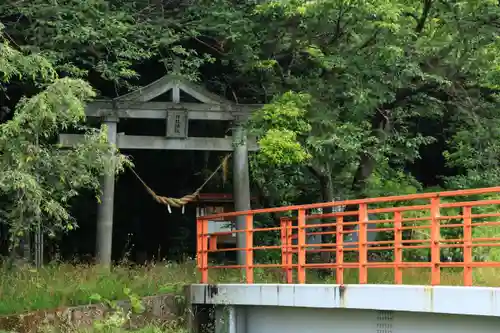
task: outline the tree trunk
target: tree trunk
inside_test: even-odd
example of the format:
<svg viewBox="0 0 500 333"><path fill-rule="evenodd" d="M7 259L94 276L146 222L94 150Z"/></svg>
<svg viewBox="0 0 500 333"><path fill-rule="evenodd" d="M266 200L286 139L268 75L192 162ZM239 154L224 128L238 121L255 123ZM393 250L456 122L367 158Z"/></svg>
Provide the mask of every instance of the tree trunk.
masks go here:
<svg viewBox="0 0 500 333"><path fill-rule="evenodd" d="M313 166L309 166L310 171L318 180L320 185L321 201L326 203L327 202L331 202L335 200L334 196L333 181L331 173L329 168L327 168L328 171L321 170ZM321 252L319 258L323 264L324 263L331 262L332 256L332 252ZM321 237L321 243L324 244L332 243L332 236L324 233ZM336 219L328 218L324 218L319 222L322 224L334 223ZM322 214L329 214L334 211L333 207L326 207L322 209ZM321 228L321 232L326 232L331 231L335 229L334 227L325 227ZM329 274L330 270L320 270L319 274Z"/></svg>
<svg viewBox="0 0 500 333"><path fill-rule="evenodd" d="M322 200L324 202L332 202L335 200L334 195L333 182L332 177L330 171L328 174L324 174L320 181ZM332 258L333 252L321 252L321 258L322 262L330 262ZM321 241L323 244L332 243L333 238L332 235L327 234L323 234L321 237ZM320 222L324 224L334 223L336 219L332 218L325 218ZM333 213L334 209L333 207L325 207L323 210L323 214L328 214ZM331 231L335 229L334 227L324 227L321 232Z"/></svg>
<svg viewBox="0 0 500 333"><path fill-rule="evenodd" d="M262 208L270 208L277 207L277 206L274 199L266 195L265 191L261 184L257 184L259 183L257 181L254 185L254 186L257 191L258 197L258 201ZM280 226L280 215L275 212L271 212L270 215L276 226Z"/></svg>
<svg viewBox="0 0 500 333"><path fill-rule="evenodd" d="M357 196L357 198L362 198L366 197L366 189L367 183L376 166L376 161L374 155L365 151L360 154L360 161L352 182L351 189ZM378 138L378 144L370 149L375 152L384 142L390 134L391 128L391 123L388 115L390 111L383 113L379 110L378 110L372 121L372 135ZM358 210L358 205L346 205L344 212L353 212ZM346 216L345 221L349 222L356 221L358 217L352 216ZM351 230L355 228L355 225L344 226L344 230Z"/></svg>
<svg viewBox="0 0 500 333"><path fill-rule="evenodd" d="M374 170L376 165L376 161L373 155L367 152L361 152L360 161L358 167L354 176L351 188L354 192L364 197L366 188L367 182ZM378 111L372 122L372 135L378 139L378 145L372 148L373 152L383 144L389 136L392 127L389 118L389 111L385 113Z"/></svg>

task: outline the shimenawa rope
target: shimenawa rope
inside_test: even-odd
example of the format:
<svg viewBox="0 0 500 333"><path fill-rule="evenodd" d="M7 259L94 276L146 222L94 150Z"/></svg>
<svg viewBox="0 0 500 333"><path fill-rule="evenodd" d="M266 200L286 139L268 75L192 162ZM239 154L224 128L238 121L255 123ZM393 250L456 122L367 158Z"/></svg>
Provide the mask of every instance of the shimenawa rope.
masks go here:
<svg viewBox="0 0 500 333"><path fill-rule="evenodd" d="M143 185L149 194L159 203L167 206L169 213L171 213L171 207L182 208L182 213L184 213L184 206L189 203L195 200L198 196L202 190L207 184L217 173L222 167L226 168L227 161L232 154L227 154L224 158L221 163L209 177L205 181L198 189L191 194L186 195L181 198L174 198L157 195L142 179L131 166L130 169L132 172Z"/></svg>

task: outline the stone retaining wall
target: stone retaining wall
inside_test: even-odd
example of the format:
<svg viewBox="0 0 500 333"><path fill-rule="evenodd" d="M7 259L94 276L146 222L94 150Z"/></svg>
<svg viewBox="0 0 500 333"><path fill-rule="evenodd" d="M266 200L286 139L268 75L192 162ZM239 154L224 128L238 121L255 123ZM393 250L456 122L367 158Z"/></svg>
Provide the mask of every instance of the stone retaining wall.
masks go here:
<svg viewBox="0 0 500 333"><path fill-rule="evenodd" d="M60 331L65 333L70 331L70 328L83 327L88 327L95 321L104 318L107 313L111 310L103 304L94 304L90 305L44 310L22 314L6 316L0 316L0 331L23 333L38 333L45 327L49 326L60 329ZM132 327L140 327L153 321L165 323L180 320L184 315L185 309L183 296L167 294L141 298L146 311L140 314L133 314L129 324ZM118 301L117 305L126 311L130 310L130 301Z"/></svg>

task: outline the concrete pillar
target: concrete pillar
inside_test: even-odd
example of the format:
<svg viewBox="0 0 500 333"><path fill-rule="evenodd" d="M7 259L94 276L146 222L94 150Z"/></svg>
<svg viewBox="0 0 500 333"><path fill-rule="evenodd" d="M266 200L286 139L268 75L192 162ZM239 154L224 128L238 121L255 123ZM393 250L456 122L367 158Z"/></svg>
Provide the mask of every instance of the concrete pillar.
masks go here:
<svg viewBox="0 0 500 333"><path fill-rule="evenodd" d="M215 306L215 333L246 333L246 315L244 307L240 307L233 305L225 305L221 306Z"/></svg>
<svg viewBox="0 0 500 333"><path fill-rule="evenodd" d="M241 126L237 124L232 133L233 143L233 192L235 211L245 211L251 209L250 194L250 188L249 171L247 138L245 129ZM237 248L245 248L246 244L245 233L237 233ZM236 229L239 230L245 229L245 216L240 216L236 218ZM237 256L237 264L241 265L245 264L246 255L244 251L238 251Z"/></svg>
<svg viewBox="0 0 500 333"><path fill-rule="evenodd" d="M234 306L234 312L235 320L234 329L236 333L246 333L248 329L247 314L247 308L244 306Z"/></svg>
<svg viewBox="0 0 500 333"><path fill-rule="evenodd" d="M215 306L214 312L215 310L214 327L214 333L236 333L234 332L229 331L229 326L227 308L226 308L222 306Z"/></svg>
<svg viewBox="0 0 500 333"><path fill-rule="evenodd" d="M115 187L115 175L113 170L112 172L106 173L102 181L102 191L101 202L98 207L97 235L96 244L96 255L97 263L108 266L111 264L112 248L113 224L114 197ZM118 119L114 118L107 118L103 121L107 126L107 137L110 144L116 145L117 141L117 127Z"/></svg>
<svg viewBox="0 0 500 333"><path fill-rule="evenodd" d="M240 332L236 329L238 328L237 322L236 307L234 306L228 306L228 333L238 333Z"/></svg>

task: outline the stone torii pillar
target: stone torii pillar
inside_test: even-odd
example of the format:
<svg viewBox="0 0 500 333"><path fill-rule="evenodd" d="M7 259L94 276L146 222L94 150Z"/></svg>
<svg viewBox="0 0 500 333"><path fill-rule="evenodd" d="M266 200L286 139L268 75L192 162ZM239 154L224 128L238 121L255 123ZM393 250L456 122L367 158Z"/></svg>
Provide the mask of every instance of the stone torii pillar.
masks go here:
<svg viewBox="0 0 500 333"><path fill-rule="evenodd" d="M114 166L103 176L101 188L102 190L101 201L98 207L97 234L96 243L96 258L98 263L107 266L111 265L112 245L113 223L115 184L115 179ZM118 117L111 117L109 116L104 118L103 122L107 127L107 138L109 143L113 145L117 145L117 131Z"/></svg>
<svg viewBox="0 0 500 333"><path fill-rule="evenodd" d="M233 183L234 207L235 211L246 211L251 209L250 187L248 155L248 148L246 131L240 123L236 122L232 135L233 141ZM236 239L237 248L246 248L246 235L242 232L237 232ZM245 216L236 216L236 230L242 230L246 229L246 221ZM246 263L246 251L238 251L237 256L237 265L243 265Z"/></svg>

